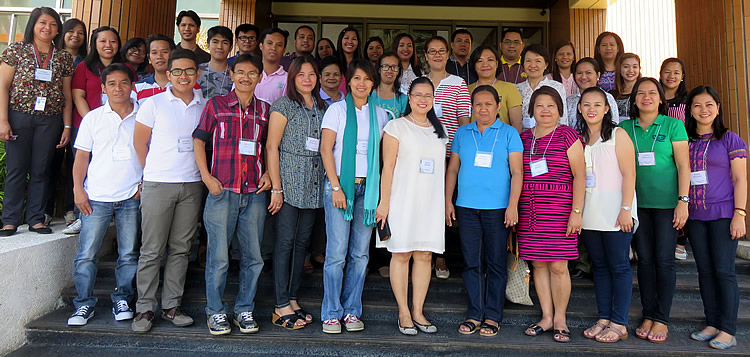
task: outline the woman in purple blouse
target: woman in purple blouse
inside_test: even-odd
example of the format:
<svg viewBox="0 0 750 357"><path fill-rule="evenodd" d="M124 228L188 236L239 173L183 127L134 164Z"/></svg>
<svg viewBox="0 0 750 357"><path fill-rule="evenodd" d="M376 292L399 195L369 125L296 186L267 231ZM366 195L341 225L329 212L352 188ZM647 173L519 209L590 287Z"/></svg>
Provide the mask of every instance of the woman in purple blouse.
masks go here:
<svg viewBox="0 0 750 357"><path fill-rule="evenodd" d="M691 174L689 217L686 227L698 270L700 291L703 302L707 325L703 330L692 333L691 338L698 341L708 341L711 348L726 349L736 345L735 335L739 301L739 292L735 269L735 258L738 246L737 240L745 235L745 227L747 188L746 169L747 145L736 133L729 131L723 124L723 117L718 94L711 86L698 86L689 93L686 108L687 130L690 140L689 147Z"/></svg>

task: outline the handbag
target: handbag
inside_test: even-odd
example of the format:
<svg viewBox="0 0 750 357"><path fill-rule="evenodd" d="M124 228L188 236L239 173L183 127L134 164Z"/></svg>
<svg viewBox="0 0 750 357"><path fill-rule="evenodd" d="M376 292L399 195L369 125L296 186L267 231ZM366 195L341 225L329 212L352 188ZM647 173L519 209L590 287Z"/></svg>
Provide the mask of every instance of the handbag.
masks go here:
<svg viewBox="0 0 750 357"><path fill-rule="evenodd" d="M527 262L519 258L518 240L514 232L511 236L511 242L509 242L509 249L507 261L507 279L505 295L506 299L514 303L529 306L533 305L529 292L530 286L530 270Z"/></svg>

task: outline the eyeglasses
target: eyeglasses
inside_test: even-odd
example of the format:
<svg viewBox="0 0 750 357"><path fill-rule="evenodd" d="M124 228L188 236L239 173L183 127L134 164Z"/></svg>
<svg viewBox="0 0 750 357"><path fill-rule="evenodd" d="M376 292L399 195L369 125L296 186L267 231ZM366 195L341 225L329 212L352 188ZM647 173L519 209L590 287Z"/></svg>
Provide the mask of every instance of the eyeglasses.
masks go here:
<svg viewBox="0 0 750 357"><path fill-rule="evenodd" d="M235 75L241 77L246 77L251 79L255 79L258 78L259 74L259 72L253 71L247 72L241 71L237 71L239 72L234 72Z"/></svg>
<svg viewBox="0 0 750 357"><path fill-rule="evenodd" d="M132 47L127 50L127 52L137 53L144 54L145 54L145 51L140 49L141 48L136 47Z"/></svg>
<svg viewBox="0 0 750 357"><path fill-rule="evenodd" d="M394 72L398 72L399 68L399 66L397 65L388 65L384 64L380 66L380 69L383 71L387 71L389 70Z"/></svg>
<svg viewBox="0 0 750 357"><path fill-rule="evenodd" d="M173 76L181 76L183 73L189 76L193 76L197 73L197 69L195 68L190 68L184 69L180 68L176 68L169 71Z"/></svg>
<svg viewBox="0 0 750 357"><path fill-rule="evenodd" d="M410 94L410 96L416 99L422 99L429 100L433 100L434 96L435 95L427 94Z"/></svg>
<svg viewBox="0 0 750 357"><path fill-rule="evenodd" d="M437 54L443 55L447 54L447 50L445 49L443 49L437 50L432 49L426 52L429 55L433 56Z"/></svg>
<svg viewBox="0 0 750 357"><path fill-rule="evenodd" d="M509 46L510 45L518 46L522 44L522 41L518 40L504 40L503 43L504 44Z"/></svg>
<svg viewBox="0 0 750 357"><path fill-rule="evenodd" d="M255 41L258 39L254 36L240 36L236 38L240 41L246 42L249 41Z"/></svg>

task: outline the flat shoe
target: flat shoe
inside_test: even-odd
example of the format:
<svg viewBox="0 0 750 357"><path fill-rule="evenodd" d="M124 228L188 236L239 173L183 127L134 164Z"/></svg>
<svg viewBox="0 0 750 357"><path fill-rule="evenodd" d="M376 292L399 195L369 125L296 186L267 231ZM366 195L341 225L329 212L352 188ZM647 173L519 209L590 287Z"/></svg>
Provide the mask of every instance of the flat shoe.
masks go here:
<svg viewBox="0 0 750 357"><path fill-rule="evenodd" d="M555 329L553 339L557 342L563 343L567 343L571 341L570 335L570 331L567 330Z"/></svg>
<svg viewBox="0 0 750 357"><path fill-rule="evenodd" d="M17 227L13 227L15 228L4 229L0 229L0 237L8 237L14 235L17 231Z"/></svg>
<svg viewBox="0 0 750 357"><path fill-rule="evenodd" d="M492 325L485 322L480 327L480 336L493 336L497 335L498 332L500 327ZM486 333L482 332L482 329L488 329L492 332Z"/></svg>
<svg viewBox="0 0 750 357"><path fill-rule="evenodd" d="M438 329L435 325L430 324L426 325L423 325L413 320L414 325L418 328L421 332L431 334L436 333Z"/></svg>
<svg viewBox="0 0 750 357"><path fill-rule="evenodd" d="M602 332L595 337L597 342L608 343L614 343L622 340L626 340L628 338L628 334L626 330L626 332L622 332L608 325ZM607 335L610 331L615 333L618 337L614 339L605 339L604 336Z"/></svg>
<svg viewBox="0 0 750 357"><path fill-rule="evenodd" d="M529 325L525 331L523 332L527 335L533 337L538 336L545 332L549 331L549 329L546 330L534 323L530 325ZM533 334L529 332L533 331Z"/></svg>
<svg viewBox="0 0 750 357"><path fill-rule="evenodd" d="M474 333L479 329L477 325L472 322L468 321L463 321L459 326L459 333L466 335L469 335ZM465 326L469 328L469 331L464 331L460 330L460 326Z"/></svg>
<svg viewBox="0 0 750 357"><path fill-rule="evenodd" d="M723 350L728 349L732 347L737 345L736 337L735 339L734 336L732 340L729 344L713 339L709 342L709 346L716 349Z"/></svg>
<svg viewBox="0 0 750 357"><path fill-rule="evenodd" d="M689 336L694 340L703 342L712 340L712 339L718 335L718 333L713 335L709 335L701 332L694 332Z"/></svg>
<svg viewBox="0 0 750 357"><path fill-rule="evenodd" d="M40 234L51 234L52 232L51 228L47 227L42 227L36 228L29 226L29 231L34 232Z"/></svg>
<svg viewBox="0 0 750 357"><path fill-rule="evenodd" d="M414 336L418 334L418 332L416 327L416 323L415 321L415 326L409 327L405 327L401 326L400 321L401 320L398 320L398 324L399 330L402 334L410 336Z"/></svg>

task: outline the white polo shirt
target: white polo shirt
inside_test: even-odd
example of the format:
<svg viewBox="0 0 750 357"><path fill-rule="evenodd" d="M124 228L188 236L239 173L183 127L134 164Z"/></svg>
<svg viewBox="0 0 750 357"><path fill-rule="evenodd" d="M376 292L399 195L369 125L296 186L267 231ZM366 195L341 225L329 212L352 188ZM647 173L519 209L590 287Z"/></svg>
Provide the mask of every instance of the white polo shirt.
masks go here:
<svg viewBox="0 0 750 357"><path fill-rule="evenodd" d="M132 97L133 111L122 119L111 107L109 102L91 111L83 117L74 146L76 149L91 153L91 158L84 183L84 189L88 195L90 200L104 202L116 202L126 200L132 197L137 191L142 178L143 171L133 146L133 135L138 104Z"/></svg>
<svg viewBox="0 0 750 357"><path fill-rule="evenodd" d="M205 101L199 89L193 89L194 99L187 105L180 99L174 96L172 92L173 88L169 86L165 92L157 94L148 98L139 109L136 120L152 129L149 151L147 155L143 175L143 181L171 183L196 182L202 181L192 148L192 133L199 123L202 112L205 106Z"/></svg>

